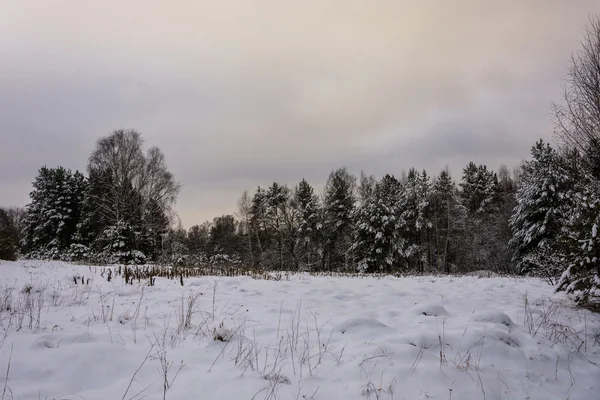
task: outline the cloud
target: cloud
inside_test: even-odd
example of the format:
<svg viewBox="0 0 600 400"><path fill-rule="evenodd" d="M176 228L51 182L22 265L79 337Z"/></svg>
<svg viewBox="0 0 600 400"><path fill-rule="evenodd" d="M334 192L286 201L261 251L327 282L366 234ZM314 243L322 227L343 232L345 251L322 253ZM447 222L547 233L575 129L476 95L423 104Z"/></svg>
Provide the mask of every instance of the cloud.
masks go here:
<svg viewBox="0 0 600 400"><path fill-rule="evenodd" d="M357 174L361 170L380 176L387 172L398 174L409 167L428 168L433 176L448 163L456 176L470 159L496 167L501 163L513 164L526 156L533 141L551 131L548 115L550 101L558 99L569 51L575 49L589 14L600 12L597 1L474 1L426 2L329 0L301 2L262 1L170 1L86 2L63 0L41 5L37 0L3 3L0 30L0 126L3 144L0 148L0 204L23 204L36 171L42 165L58 165L83 170L96 139L119 127L140 129L148 145L157 145L165 152L168 164L184 186L177 208L186 226L233 210L240 192L277 181L293 185L303 177L320 186L331 169L344 165Z"/></svg>

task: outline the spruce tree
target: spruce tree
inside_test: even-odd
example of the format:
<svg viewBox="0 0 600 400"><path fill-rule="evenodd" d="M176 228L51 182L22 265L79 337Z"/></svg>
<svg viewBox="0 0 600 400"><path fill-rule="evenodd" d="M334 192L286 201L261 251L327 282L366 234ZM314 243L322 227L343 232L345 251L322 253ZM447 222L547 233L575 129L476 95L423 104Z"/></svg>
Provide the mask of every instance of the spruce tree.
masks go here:
<svg viewBox="0 0 600 400"><path fill-rule="evenodd" d="M510 220L510 225L513 231L513 237L509 243L514 252L513 258L518 269L523 273L528 273L543 276L553 282L561 271L562 260L565 255L565 246L563 229L569 217L569 211L573 204L569 192L573 183L557 152L547 144L540 140L531 150L532 159L525 164L522 179L522 184L516 195L517 206Z"/></svg>
<svg viewBox="0 0 600 400"><path fill-rule="evenodd" d="M399 212L398 208L400 191L400 182L394 177L386 174L373 188L372 193L364 199L356 211L355 217L356 225L354 236L353 250L356 256L359 270L365 272L386 271L390 272L396 270L400 267L402 246L402 239L400 235L400 227L398 221Z"/></svg>
<svg viewBox="0 0 600 400"><path fill-rule="evenodd" d="M460 184L462 197L465 205L472 214L483 214L493 212L497 209L499 198L499 184L497 176L493 171L488 170L487 166L483 165L477 166L471 161L463 171L463 178Z"/></svg>
<svg viewBox="0 0 600 400"><path fill-rule="evenodd" d="M320 249L319 242L322 237L323 225L321 219L321 209L318 197L315 195L313 187L303 178L296 188L294 194L294 203L298 213L298 239L302 255L299 257L304 265L309 269L314 269L318 254Z"/></svg>
<svg viewBox="0 0 600 400"><path fill-rule="evenodd" d="M583 303L600 301L600 237L599 233L600 223L600 184L597 180L593 171L589 167L589 161L577 156L571 155L567 167L572 177L578 177L570 188L567 198L572 206L567 210L568 217L563 235L566 239L567 245L566 256L562 265L563 272L557 286L557 292L562 290L575 295L575 300Z"/></svg>
<svg viewBox="0 0 600 400"><path fill-rule="evenodd" d="M426 232L431 226L428 216L429 198L428 199L429 183L427 175L420 174L412 167L408 173L406 181L402 187L399 204L400 209L399 224L402 230L402 235L405 239L404 246L402 253L409 269L416 269L421 272L428 261L426 237Z"/></svg>
<svg viewBox="0 0 600 400"><path fill-rule="evenodd" d="M77 230L77 226L80 221L84 193L87 184L83 175L77 171L74 173L62 167L52 168L42 167L33 184L34 190L30 193L31 203L27 205L26 210L25 226L23 244L26 253L31 257L58 259L69 249Z"/></svg>
<svg viewBox="0 0 600 400"><path fill-rule="evenodd" d="M356 182L356 178L344 168L332 171L326 184L325 191L324 206L325 250L323 254L323 268L338 270L349 267L351 262L349 251L352 244L352 233L354 226L353 216L356 199L355 192Z"/></svg>
<svg viewBox="0 0 600 400"><path fill-rule="evenodd" d="M500 208L500 187L496 173L488 169L486 165L477 166L471 161L463 171L463 176L460 185L463 204L469 212L469 219L467 229L467 246L469 250L462 267L466 269L498 270L497 249L497 239L495 231L495 217Z"/></svg>
<svg viewBox="0 0 600 400"><path fill-rule="evenodd" d="M268 189L266 193L266 220L268 225L269 231L273 233L276 243L276 247L275 254L270 255L270 262L272 266L276 266L279 270L283 270L285 266L285 240L285 232L286 230L285 217L288 210L288 203L290 196L290 191L287 187L274 182Z"/></svg>

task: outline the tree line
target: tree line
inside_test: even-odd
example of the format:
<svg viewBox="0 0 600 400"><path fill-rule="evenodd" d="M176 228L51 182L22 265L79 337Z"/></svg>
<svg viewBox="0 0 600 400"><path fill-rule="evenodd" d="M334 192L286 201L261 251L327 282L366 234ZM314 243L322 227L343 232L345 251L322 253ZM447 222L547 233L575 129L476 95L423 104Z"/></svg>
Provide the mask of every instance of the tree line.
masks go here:
<svg viewBox="0 0 600 400"><path fill-rule="evenodd" d="M155 260L160 256L163 235L170 230L173 213L172 207L181 187L166 167L164 156L158 148L152 147L144 154L141 134L133 130L119 130L98 140L95 150L91 153L87 170L88 176L60 167L52 168L42 167L34 181L29 203L21 213L19 224L3 223L0 217L0 236L0 243L5 243L7 258L15 258L18 250L24 257L44 259L81 260L105 263L142 263Z"/></svg>
<svg viewBox="0 0 600 400"><path fill-rule="evenodd" d="M90 158L88 176L60 167L54 168L42 167L34 181L29 204L19 213L21 229L12 228L12 242L25 257L33 258L120 263L168 262L241 264L270 270L359 271L367 272L432 271L456 272L477 269L486 269L501 272L514 272L511 254L506 245L512 237L509 224L519 180L503 165L497 174L486 166L470 163L464 168L461 182L457 186L446 169L433 179L424 171L411 169L398 178L389 174L380 179L363 174L358 178L343 168L331 171L322 194L317 194L313 186L304 179L292 188L277 182L265 188L259 187L252 193L244 192L238 202L238 211L186 229L176 224L172 208L180 187L166 167L162 153L156 147L143 154L141 135L136 131L114 131L110 136L100 139Z"/></svg>
<svg viewBox="0 0 600 400"><path fill-rule="evenodd" d="M224 215L185 230L176 222L173 206L181 187L167 168L163 154L156 146L144 152L140 132L120 130L98 141L90 157L86 175L60 167L39 169L26 210L0 210L0 258L14 258L19 253L26 257L132 264L155 262L190 264L235 264L270 270L379 272L392 273L417 272L457 273L482 269L505 273L534 274L557 284L557 289L575 293L581 302L600 298L600 245L597 233L600 220L600 19L593 17L585 31L581 49L572 55L562 102L554 106L557 149L540 140L531 149L531 159L511 171L504 165L497 171L469 162L457 183L446 168L434 177L413 168L397 177L388 173L380 179L363 174L358 178L343 168L332 171L320 195L306 179L291 188L278 182L241 194L236 214Z"/></svg>

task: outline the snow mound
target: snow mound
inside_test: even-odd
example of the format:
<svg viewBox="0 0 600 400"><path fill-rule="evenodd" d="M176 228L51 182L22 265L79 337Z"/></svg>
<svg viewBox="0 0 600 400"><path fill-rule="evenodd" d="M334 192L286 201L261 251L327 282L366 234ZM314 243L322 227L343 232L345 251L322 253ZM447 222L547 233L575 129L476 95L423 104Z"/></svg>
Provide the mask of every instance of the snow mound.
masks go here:
<svg viewBox="0 0 600 400"><path fill-rule="evenodd" d="M436 316L448 316L449 314L445 308L441 304L435 303L426 303L424 304L419 304L413 308L413 312L415 315Z"/></svg>
<svg viewBox="0 0 600 400"><path fill-rule="evenodd" d="M64 341L66 342L80 344L96 343L98 340L96 337L91 335L87 333L80 333L82 334L77 334L66 337L65 337Z"/></svg>
<svg viewBox="0 0 600 400"><path fill-rule="evenodd" d="M506 314L502 312L496 311L485 311L474 314L471 318L472 321L482 322L486 322L500 324L510 327L514 325L514 324L510 317Z"/></svg>
<svg viewBox="0 0 600 400"><path fill-rule="evenodd" d="M31 346L32 348L36 348L45 349L43 348L53 349L58 348L60 344L60 341L56 337L51 335L47 335L39 338L35 340Z"/></svg>
<svg viewBox="0 0 600 400"><path fill-rule="evenodd" d="M497 329L490 332L489 332L487 336L492 339L499 341L508 346L517 348L520 347L520 343L512 336L506 332Z"/></svg>
<svg viewBox="0 0 600 400"><path fill-rule="evenodd" d="M399 341L400 343L408 345L425 349L438 348L440 344L440 340L437 334L417 331L412 331L406 333L402 335Z"/></svg>
<svg viewBox="0 0 600 400"><path fill-rule="evenodd" d="M337 325L337 330L341 332L342 334L347 333L352 333L356 332L365 331L373 332L378 331L378 332L391 330L393 329L384 324L380 321L374 318L352 318L344 321Z"/></svg>

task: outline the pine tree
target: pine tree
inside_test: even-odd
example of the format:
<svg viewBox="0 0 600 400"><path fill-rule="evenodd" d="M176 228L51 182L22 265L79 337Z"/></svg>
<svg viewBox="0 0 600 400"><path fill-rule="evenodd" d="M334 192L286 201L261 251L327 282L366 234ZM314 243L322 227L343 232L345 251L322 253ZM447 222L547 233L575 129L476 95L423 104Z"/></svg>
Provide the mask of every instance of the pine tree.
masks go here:
<svg viewBox="0 0 600 400"><path fill-rule="evenodd" d="M498 199L499 185L497 175L492 171L488 170L486 165L477 166L471 161L463 171L463 178L460 186L462 190L461 195L464 200L464 204L472 214L483 214L492 212L497 209L499 198Z"/></svg>
<svg viewBox="0 0 600 400"><path fill-rule="evenodd" d="M240 242L237 233L237 222L232 215L224 215L214 219L211 227L210 236L210 245L209 260L213 263L235 263L239 262L239 248Z"/></svg>
<svg viewBox="0 0 600 400"><path fill-rule="evenodd" d="M356 199L355 194L356 179L353 175L349 174L345 168L341 168L331 173L325 187L324 209L325 249L323 260L323 267L329 269L339 269L349 267L350 262L349 255L349 251L352 244L352 233L354 226L353 216Z"/></svg>
<svg viewBox="0 0 600 400"><path fill-rule="evenodd" d="M277 245L276 253L271 256L271 264L281 270L285 269L285 256L284 252L285 244L285 215L288 211L288 203L290 196L290 190L286 187L274 182L268 189L266 193L266 219L269 231L271 231L275 237ZM292 239L292 251L294 244L294 239Z"/></svg>
<svg viewBox="0 0 600 400"><path fill-rule="evenodd" d="M358 188L357 193L358 191L358 198L360 204L364 203L373 192L377 181L373 175L367 176L362 170L361 172L360 179Z"/></svg>
<svg viewBox="0 0 600 400"><path fill-rule="evenodd" d="M15 227L9 216L9 213L4 208L0 208L0 260L8 260L12 261L16 260L18 251L18 235Z"/></svg>
<svg viewBox="0 0 600 400"><path fill-rule="evenodd" d="M318 197L315 195L313 187L303 178L294 191L294 203L298 213L298 240L302 254L300 258L307 269L314 269L317 255L320 249L319 242L322 236L323 226L320 216L321 210Z"/></svg>
<svg viewBox="0 0 600 400"><path fill-rule="evenodd" d="M59 259L69 248L74 239L80 219L83 199L87 183L83 175L77 171L74 173L61 167L55 168L42 167L33 184L34 189L30 194L31 202L26 208L25 228L23 242L24 251L31 257Z"/></svg>
<svg viewBox="0 0 600 400"><path fill-rule="evenodd" d="M437 178L434 183L431 196L432 202L434 246L434 255L435 263L438 271L451 272L451 266L463 261L462 254L464 247L464 240L465 226L467 219L467 210L462 204L456 186L447 170L443 170Z"/></svg>
<svg viewBox="0 0 600 400"><path fill-rule="evenodd" d="M563 228L567 222L569 210L573 204L569 195L569 190L573 183L559 156L554 149L540 139L531 150L532 159L526 163L522 178L522 185L516 195L517 206L510 220L513 236L509 244L514 251L513 259L522 273L530 273L543 276L552 281L560 274L562 261L565 255L564 246Z"/></svg>
<svg viewBox="0 0 600 400"><path fill-rule="evenodd" d="M354 236L353 250L357 258L359 270L363 272L388 271L396 270L400 266L402 246L402 241L398 219L399 212L398 208L400 191L400 182L394 177L386 174L380 181L376 183L371 194L365 198L357 209L355 217L356 225Z"/></svg>
<svg viewBox="0 0 600 400"><path fill-rule="evenodd" d="M161 256L162 261L172 265L184 265L190 261L188 257L190 254L190 250L188 247L188 241L187 232L183 227L179 219L176 227L169 230L166 236L163 253Z"/></svg>
<svg viewBox="0 0 600 400"><path fill-rule="evenodd" d="M429 181L426 174L420 174L412 167L408 173L406 181L402 187L400 198L400 226L402 230L402 235L405 239L405 246L402 252L409 269L415 268L422 272L428 260L426 237L426 232L432 226L428 220L429 194Z"/></svg>
<svg viewBox="0 0 600 400"><path fill-rule="evenodd" d="M600 301L600 236L598 232L600 225L600 184L589 164L589 160L569 153L567 160L567 169L570 173L571 178L576 177L566 197L571 205L567 211L568 219L564 227L563 237L567 243L566 255L562 264L563 272L557 286L557 291L563 290L571 294L575 294L575 300L581 303L592 302L596 303Z"/></svg>
<svg viewBox="0 0 600 400"><path fill-rule="evenodd" d="M136 233L134 228L128 222L121 221L104 228L94 243L96 250L93 256L97 261L108 263L133 264L141 264L146 262L146 255L140 251L136 249L135 243L136 241Z"/></svg>
<svg viewBox="0 0 600 400"><path fill-rule="evenodd" d="M186 245L189 250L192 257L199 262L206 262L208 258L207 256L209 243L210 229L210 222L206 222L201 225L194 225L189 228L187 235L187 241Z"/></svg>
<svg viewBox="0 0 600 400"><path fill-rule="evenodd" d="M500 202L500 187L496 173L490 170L484 165L475 166L471 161L463 171L463 178L460 184L463 203L469 213L469 219L467 228L468 236L467 245L469 251L462 267L466 269L475 269L498 270L498 263L496 251L497 238L495 234L494 217L499 210Z"/></svg>

